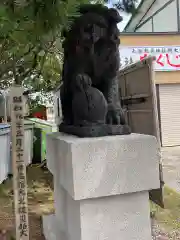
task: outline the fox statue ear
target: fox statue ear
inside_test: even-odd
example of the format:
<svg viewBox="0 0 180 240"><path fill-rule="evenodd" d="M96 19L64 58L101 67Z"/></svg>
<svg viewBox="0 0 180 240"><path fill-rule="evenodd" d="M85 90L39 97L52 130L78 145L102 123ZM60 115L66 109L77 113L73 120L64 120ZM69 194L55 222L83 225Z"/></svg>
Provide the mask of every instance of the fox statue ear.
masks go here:
<svg viewBox="0 0 180 240"><path fill-rule="evenodd" d="M120 23L123 19L123 18L116 9L112 8L111 7L108 11L108 14L109 20L114 22L115 23Z"/></svg>

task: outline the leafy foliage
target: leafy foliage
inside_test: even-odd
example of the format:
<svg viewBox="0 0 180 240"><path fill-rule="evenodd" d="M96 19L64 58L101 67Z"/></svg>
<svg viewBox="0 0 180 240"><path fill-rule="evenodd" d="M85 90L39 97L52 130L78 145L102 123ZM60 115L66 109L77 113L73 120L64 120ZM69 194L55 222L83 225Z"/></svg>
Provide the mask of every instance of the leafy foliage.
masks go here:
<svg viewBox="0 0 180 240"><path fill-rule="evenodd" d="M61 42L61 38L60 34L62 27L70 27L70 22L69 15L76 16L77 13L76 8L82 2L73 0L64 2L59 0L35 0L27 1L29 0L17 1L7 0L0 3L0 88L8 87L14 81L18 84L23 84L29 88L37 88L37 90L48 90L56 85L60 78L62 57Z"/></svg>
<svg viewBox="0 0 180 240"><path fill-rule="evenodd" d="M22 84L29 89L34 89L38 91L49 91L56 87L59 83L62 70L62 60L63 58L61 42L62 42L61 33L62 28L69 28L71 24L72 18L79 15L77 9L80 4L88 2L88 0L1 0L0 3L0 90L9 87L14 81L18 84ZM132 11L136 0L118 0L120 1L114 6L126 12ZM104 0L98 0L94 1L103 3Z"/></svg>

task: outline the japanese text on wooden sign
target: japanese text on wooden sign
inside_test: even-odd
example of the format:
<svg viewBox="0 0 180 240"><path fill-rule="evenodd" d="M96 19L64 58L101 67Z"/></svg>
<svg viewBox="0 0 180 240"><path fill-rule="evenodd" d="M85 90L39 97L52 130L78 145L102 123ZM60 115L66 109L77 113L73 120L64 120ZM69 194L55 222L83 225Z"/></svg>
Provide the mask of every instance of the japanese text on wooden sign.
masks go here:
<svg viewBox="0 0 180 240"><path fill-rule="evenodd" d="M27 191L26 174L26 170L24 158L24 123L23 108L24 110L23 101L23 89L17 86L11 88L10 96L11 102L11 121L12 143L12 154L13 174L14 202L15 206L16 226L16 240L29 240L29 233L28 212Z"/></svg>
<svg viewBox="0 0 180 240"><path fill-rule="evenodd" d="M120 47L120 62L121 68L138 61L142 60L147 57L153 56L155 57L154 64L154 70L159 71L175 71L180 70L180 46L149 46L147 47Z"/></svg>

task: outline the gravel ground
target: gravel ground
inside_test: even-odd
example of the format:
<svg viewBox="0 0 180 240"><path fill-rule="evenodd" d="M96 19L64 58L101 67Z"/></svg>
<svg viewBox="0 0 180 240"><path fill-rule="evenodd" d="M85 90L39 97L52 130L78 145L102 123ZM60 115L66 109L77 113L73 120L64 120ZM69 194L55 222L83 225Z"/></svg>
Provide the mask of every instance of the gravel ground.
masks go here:
<svg viewBox="0 0 180 240"><path fill-rule="evenodd" d="M41 217L45 212L45 214L49 213L53 211L52 184L52 177L47 173L45 173L38 168L33 167L35 168L29 169L28 174L29 177L28 182L29 187L28 191L29 201L29 209L30 231L31 235L29 240L44 240L42 232ZM11 185L7 184L7 190L5 196L2 198L0 194L0 231L5 229L9 235L13 236L14 229L13 204L12 206L13 200L12 195L8 193L11 189ZM153 217L152 222L152 240L180 240L180 231L173 231L169 232L158 225L155 219ZM0 240L2 239L9 240L9 238L2 238L0 232Z"/></svg>
<svg viewBox="0 0 180 240"><path fill-rule="evenodd" d="M9 213L2 213L1 211L0 223L0 227L1 231L6 231L6 233L4 234L0 233L0 240L10 240L12 236L16 235L15 234L14 230L14 223L15 225L13 214ZM41 218L36 216L33 214L29 214L30 235L30 240L45 240L42 233ZM3 236L5 237L2 237Z"/></svg>
<svg viewBox="0 0 180 240"><path fill-rule="evenodd" d="M44 214L53 213L53 207L52 182L52 177L50 174L43 171L37 167L29 167L28 174L28 196L29 218L30 240L45 240L42 233L42 225L41 218ZM15 235L15 223L14 216L13 203L14 199L13 198L12 183L12 179L7 181L1 186L0 191L0 240L10 240L10 237ZM6 231L5 236L3 233L3 238L1 231Z"/></svg>
<svg viewBox="0 0 180 240"><path fill-rule="evenodd" d="M152 240L180 240L180 231L174 231L168 232L157 224L155 220L152 220Z"/></svg>

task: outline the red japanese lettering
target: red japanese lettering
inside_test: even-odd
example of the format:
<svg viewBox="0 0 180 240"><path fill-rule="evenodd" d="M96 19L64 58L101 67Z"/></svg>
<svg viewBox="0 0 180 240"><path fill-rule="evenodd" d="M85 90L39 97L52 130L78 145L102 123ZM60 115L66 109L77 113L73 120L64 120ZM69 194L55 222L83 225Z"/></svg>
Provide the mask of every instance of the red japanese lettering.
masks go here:
<svg viewBox="0 0 180 240"><path fill-rule="evenodd" d="M168 65L171 65L169 66L179 68L180 66L180 64L174 64L170 62L169 54L166 54L166 57ZM176 56L176 58L179 58L179 56Z"/></svg>
<svg viewBox="0 0 180 240"><path fill-rule="evenodd" d="M164 65L163 61L162 63L161 60L163 57L163 55L161 53L156 61L157 63L163 67Z"/></svg>
<svg viewBox="0 0 180 240"><path fill-rule="evenodd" d="M147 57L149 55L146 53L142 56L140 56L140 59L141 61Z"/></svg>

